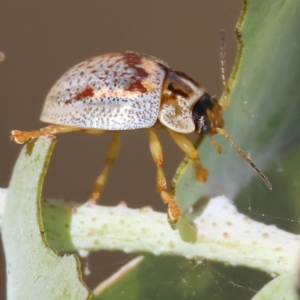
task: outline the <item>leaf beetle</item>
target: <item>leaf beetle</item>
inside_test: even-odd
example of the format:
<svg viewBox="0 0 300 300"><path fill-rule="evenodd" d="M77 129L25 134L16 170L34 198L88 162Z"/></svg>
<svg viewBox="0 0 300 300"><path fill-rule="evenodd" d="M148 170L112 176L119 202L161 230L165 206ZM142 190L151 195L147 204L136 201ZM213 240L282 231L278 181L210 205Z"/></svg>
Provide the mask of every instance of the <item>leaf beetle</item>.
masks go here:
<svg viewBox="0 0 300 300"><path fill-rule="evenodd" d="M250 159L232 140L224 129L224 122L222 116L222 103L218 102L216 98L209 95L204 88L184 73L169 68L166 63L154 57L131 52L105 54L88 59L76 65L63 74L48 93L40 119L52 125L31 132L12 130L11 139L20 144L43 135L52 136L58 133L77 131L98 134L113 132L104 168L97 178L89 196L90 201L97 202L105 184L110 167L114 162L119 151L120 143L118 132L124 130L144 129L148 130L151 154L157 167L157 188L163 201L168 207L168 218L170 223L176 223L181 213L175 199L168 193L166 181L162 167L163 159L161 145L153 128L165 128L175 142L192 161L195 167L197 181L204 182L210 173L201 164L198 152L190 141L185 135L194 132L198 134L211 136L218 133L224 136L253 168L257 171L269 188L271 188L269 181ZM211 142L220 153L221 147L215 142Z"/></svg>

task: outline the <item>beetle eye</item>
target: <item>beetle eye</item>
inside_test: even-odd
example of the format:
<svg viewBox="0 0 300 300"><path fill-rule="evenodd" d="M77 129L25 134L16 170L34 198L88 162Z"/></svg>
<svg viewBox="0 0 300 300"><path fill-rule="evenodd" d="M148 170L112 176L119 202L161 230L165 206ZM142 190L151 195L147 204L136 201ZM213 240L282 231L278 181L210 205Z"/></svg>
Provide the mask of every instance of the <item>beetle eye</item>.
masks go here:
<svg viewBox="0 0 300 300"><path fill-rule="evenodd" d="M211 123L207 117L205 116L203 116L199 119L198 124L198 129L197 131L199 135L204 135L208 134L211 128Z"/></svg>
<svg viewBox="0 0 300 300"><path fill-rule="evenodd" d="M196 103L193 108L192 114L194 122L196 126L196 132L200 135L205 135L209 133L211 128L211 123L207 116L207 110L211 110L212 109L214 104L213 103L211 96L207 93L205 93Z"/></svg>

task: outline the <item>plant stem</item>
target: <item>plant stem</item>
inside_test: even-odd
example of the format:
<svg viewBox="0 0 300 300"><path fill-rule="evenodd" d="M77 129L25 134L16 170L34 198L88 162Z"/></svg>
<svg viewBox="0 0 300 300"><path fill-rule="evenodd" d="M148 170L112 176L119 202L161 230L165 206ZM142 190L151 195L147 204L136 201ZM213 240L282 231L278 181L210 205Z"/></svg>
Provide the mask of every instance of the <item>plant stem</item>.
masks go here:
<svg viewBox="0 0 300 300"><path fill-rule="evenodd" d="M275 275L293 271L296 264L300 241L300 236L283 231L272 225L267 225L252 220L236 211L235 206L225 197L218 197L210 200L202 215L194 220L197 231L197 239L195 243L184 242L180 237L178 230L172 230L167 221L166 214L153 211L151 208L131 209L124 204L113 207L106 207L88 203L81 205L62 200L42 200L43 219L47 238L50 245L58 251L74 251L85 252L103 250L120 250L126 252L148 252L158 255L168 254L183 256L189 259L208 259L234 265L242 265L262 270ZM4 211L6 190L0 188L0 229Z"/></svg>

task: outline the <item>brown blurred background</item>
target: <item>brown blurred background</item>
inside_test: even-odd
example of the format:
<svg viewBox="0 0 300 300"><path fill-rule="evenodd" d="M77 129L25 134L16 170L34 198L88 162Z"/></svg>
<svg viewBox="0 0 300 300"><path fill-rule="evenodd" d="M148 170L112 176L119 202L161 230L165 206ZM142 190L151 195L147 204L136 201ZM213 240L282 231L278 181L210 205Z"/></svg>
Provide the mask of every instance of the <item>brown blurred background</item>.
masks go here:
<svg viewBox="0 0 300 300"><path fill-rule="evenodd" d="M38 120L45 96L55 81L71 66L89 57L108 52L130 50L153 55L165 61L172 67L185 72L206 87L210 93L220 95L222 91L222 85L220 77L220 34L222 28L226 29L227 56L228 74L233 63L236 50L236 44L233 30L242 6L242 0L221 1L201 0L178 1L139 1L135 0L121 1L112 0L98 1L33 1L0 1L0 51L5 52L6 58L0 66L0 187L7 187L13 167L22 146L10 142L8 137L12 129L32 130L45 126ZM102 166L110 136L95 136L79 133L59 134L57 143L46 178L43 195L54 198L65 197L73 201L84 202L88 191ZM101 205L115 205L120 201L126 201L129 207L138 207L150 205L156 210L165 211L165 207L162 203L155 189L155 167L149 152L148 137L145 131L122 132L121 153L110 174L108 182L101 199ZM86 280L91 288L124 264L130 257L117 253L90 254L88 262L92 274ZM175 170L183 155L165 132L158 132L163 145L166 175L170 181ZM5 266L2 258L0 288L0 299L5 299Z"/></svg>

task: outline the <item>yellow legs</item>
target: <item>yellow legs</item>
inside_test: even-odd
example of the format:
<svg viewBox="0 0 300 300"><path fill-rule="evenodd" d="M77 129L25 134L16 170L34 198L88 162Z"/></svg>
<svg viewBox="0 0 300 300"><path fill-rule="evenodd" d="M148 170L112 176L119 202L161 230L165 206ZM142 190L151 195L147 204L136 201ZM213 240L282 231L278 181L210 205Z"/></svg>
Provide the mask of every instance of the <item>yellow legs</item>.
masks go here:
<svg viewBox="0 0 300 300"><path fill-rule="evenodd" d="M157 188L164 203L168 204L168 218L171 223L175 224L181 214L178 206L173 197L168 193L166 180L162 166L163 160L163 156L161 146L156 134L152 128L148 128L150 148L153 159L157 167ZM120 146L120 141L118 132L113 132L112 139L108 148L107 155L104 168L97 178L94 185L89 194L89 200L96 202L99 200L107 179L109 171L119 152ZM82 131L97 134L102 134L108 131L100 130L89 130L78 128L54 125L50 125L37 131L26 132L16 130L12 131L11 139L18 143L22 144L31 139L35 139L43 135L50 136L54 136L54 134L75 131ZM209 173L206 169L202 167L198 153L191 142L183 135L170 130L168 130L172 138L175 142L192 161L193 161L197 176L197 180L202 182L206 180L209 174Z"/></svg>
<svg viewBox="0 0 300 300"><path fill-rule="evenodd" d="M161 146L156 134L152 128L148 128L149 138L150 144L150 148L153 159L157 167L157 188L159 192L164 203L168 204L168 218L170 223L175 224L181 214L180 210L174 198L167 192L167 188L166 179L162 168L163 158ZM201 164L198 152L194 147L192 143L183 135L175 132L171 130L168 130L172 138L175 142L192 161L194 165L198 182L205 182L209 174L209 172Z"/></svg>
<svg viewBox="0 0 300 300"><path fill-rule="evenodd" d="M62 126L58 125L51 125L38 130L29 132L23 131L13 130L10 139L18 143L22 144L26 142L31 139L35 139L41 136L49 136L54 137L54 134L75 131L81 131L94 134L102 134L108 132L104 130L93 130L71 127ZM118 132L113 132L113 136L108 149L104 168L97 178L93 187L90 192L89 196L89 200L96 202L99 200L102 191L105 184L107 180L108 173L117 156L119 152L120 145L120 141Z"/></svg>
<svg viewBox="0 0 300 300"><path fill-rule="evenodd" d="M120 142L119 133L117 132L113 132L113 135L109 146L107 152L106 160L105 161L105 165L102 171L97 178L94 185L89 194L89 200L96 202L98 201L101 195L101 193L105 184L107 180L108 173L118 154L120 149Z"/></svg>
<svg viewBox="0 0 300 300"><path fill-rule="evenodd" d="M190 140L188 138L181 134L173 131L172 130L168 130L172 138L178 146L182 149L186 156L188 156L192 161L193 162L196 173L196 177L199 182L205 182L206 180L209 175L209 171L202 166L201 164L199 155L197 151Z"/></svg>
<svg viewBox="0 0 300 300"><path fill-rule="evenodd" d="M75 131L80 131L80 129L79 128L69 127L57 125L49 125L49 126L42 128L39 130L27 132L25 131L13 130L10 137L11 141L14 141L19 144L22 144L26 142L31 139L35 139L41 136L46 136L55 137L54 134Z"/></svg>
<svg viewBox="0 0 300 300"><path fill-rule="evenodd" d="M166 179L162 168L163 158L161 146L156 134L153 129L149 128L148 129L150 146L150 150L154 161L157 167L157 189L164 203L168 204L168 219L170 223L175 224L180 216L180 211L178 206L173 197L167 192L167 188Z"/></svg>

